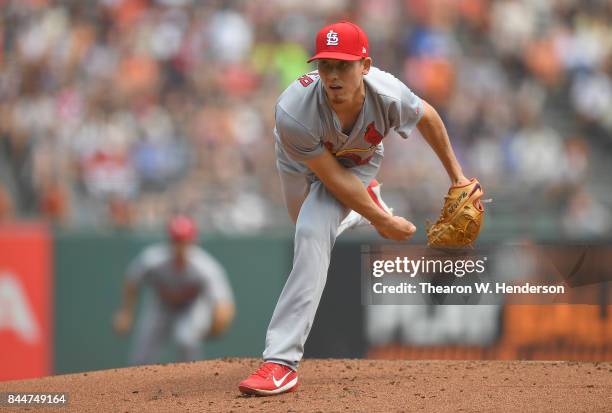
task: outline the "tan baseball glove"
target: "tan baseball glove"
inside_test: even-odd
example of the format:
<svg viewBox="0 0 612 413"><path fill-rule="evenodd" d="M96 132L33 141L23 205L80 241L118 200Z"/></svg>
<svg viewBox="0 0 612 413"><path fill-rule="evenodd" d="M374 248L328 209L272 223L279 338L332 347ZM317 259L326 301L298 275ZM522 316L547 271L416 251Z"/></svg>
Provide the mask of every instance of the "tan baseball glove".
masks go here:
<svg viewBox="0 0 612 413"><path fill-rule="evenodd" d="M484 208L480 198L485 194L479 182L476 178L472 178L469 184L461 186L452 186L445 197L445 201L440 216L436 222L432 225L428 222L427 234L429 246L446 247L457 247L466 246L472 244L477 238L481 228L484 214Z"/></svg>

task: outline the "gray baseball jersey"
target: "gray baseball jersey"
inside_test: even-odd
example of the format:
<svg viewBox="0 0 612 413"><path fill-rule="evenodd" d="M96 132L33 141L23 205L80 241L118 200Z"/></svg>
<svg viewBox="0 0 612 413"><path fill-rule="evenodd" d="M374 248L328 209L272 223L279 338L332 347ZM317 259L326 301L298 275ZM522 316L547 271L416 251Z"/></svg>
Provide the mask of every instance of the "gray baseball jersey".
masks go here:
<svg viewBox="0 0 612 413"><path fill-rule="evenodd" d="M278 301L268 328L263 360L280 363L296 369L303 355L305 344L325 285L332 249L341 224L349 212L325 187L303 162L321 154L326 148L366 186L376 177L383 155L383 139L392 129L406 139L423 114L423 102L405 85L390 74L373 67L365 77L365 100L360 114L349 134L343 133L338 117L328 104L326 94L317 72L311 72L290 85L279 98L276 107L275 139L277 162L284 198L290 215L296 224L293 267Z"/></svg>
<svg viewBox="0 0 612 413"><path fill-rule="evenodd" d="M328 103L323 86L316 71L302 77L290 85L278 99L275 116L276 121L275 138L281 144L284 151L292 160L300 162L320 155L326 147L346 168L368 163L376 151L382 151L382 140L393 129L405 139L418 122L423 112L422 101L405 85L391 74L372 67L364 79L366 93L362 110L349 135L342 132L339 119Z"/></svg>
<svg viewBox="0 0 612 413"><path fill-rule="evenodd" d="M127 271L127 278L137 284L146 283L153 287L160 299L171 306L179 307L187 305L200 295L204 296L214 303L221 301L233 301L232 292L228 283L225 271L216 259L198 246L190 246L187 252L187 265L183 268L178 268L173 261L173 254L169 245L165 244L158 244L146 248L130 265Z"/></svg>

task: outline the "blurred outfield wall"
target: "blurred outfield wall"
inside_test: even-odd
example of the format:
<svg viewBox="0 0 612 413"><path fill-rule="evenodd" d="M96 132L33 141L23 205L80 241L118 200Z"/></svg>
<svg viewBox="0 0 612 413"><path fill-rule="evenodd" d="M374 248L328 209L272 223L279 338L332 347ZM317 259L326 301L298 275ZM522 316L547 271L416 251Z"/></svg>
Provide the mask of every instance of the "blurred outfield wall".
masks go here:
<svg viewBox="0 0 612 413"><path fill-rule="evenodd" d="M125 268L137 253L151 243L163 241L163 233L145 233L53 230L41 224L12 224L0 226L0 374L2 380L122 367L126 366L130 339L116 336L111 329L111 319L118 306ZM368 338L368 307L361 306L359 281L361 244L382 240L368 231L345 234L335 245L326 288L306 348L306 357L328 357L501 359L612 360L612 306L608 300L598 305L568 305L504 306L490 327L494 330L492 341L463 343L448 336L443 340L425 344L402 339L401 331L416 332L419 325L426 325L427 331L462 328L469 329L469 320L480 324L467 306L459 306L454 317L446 318L447 306L420 308L424 312L418 317L407 317L404 313L420 310L414 306L396 307L397 336L389 336L390 342L381 344ZM235 294L237 309L236 319L225 337L204 343L204 357L211 358L229 356L260 357L264 344L266 329L278 296L291 267L293 246L291 230L280 234L267 234L256 236L207 236L201 240L201 245L219 259L226 269ZM160 362L175 361L174 348L169 345ZM483 236L483 245L492 241Z"/></svg>

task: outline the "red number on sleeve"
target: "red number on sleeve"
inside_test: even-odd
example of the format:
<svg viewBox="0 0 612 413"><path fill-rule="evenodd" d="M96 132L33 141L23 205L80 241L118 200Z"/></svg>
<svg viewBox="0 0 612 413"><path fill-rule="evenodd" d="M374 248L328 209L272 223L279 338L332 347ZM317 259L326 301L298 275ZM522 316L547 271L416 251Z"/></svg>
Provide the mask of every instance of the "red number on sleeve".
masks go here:
<svg viewBox="0 0 612 413"><path fill-rule="evenodd" d="M314 82L314 79L307 75L304 75L299 78L298 79L302 86L306 87Z"/></svg>

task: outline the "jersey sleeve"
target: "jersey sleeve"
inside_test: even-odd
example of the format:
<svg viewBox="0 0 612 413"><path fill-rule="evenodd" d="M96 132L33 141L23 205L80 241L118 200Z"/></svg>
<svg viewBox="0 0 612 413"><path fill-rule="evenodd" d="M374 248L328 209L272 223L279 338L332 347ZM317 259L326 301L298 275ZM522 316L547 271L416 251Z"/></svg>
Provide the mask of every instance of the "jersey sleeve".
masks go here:
<svg viewBox="0 0 612 413"><path fill-rule="evenodd" d="M228 302L233 303L234 299L233 292L231 287L225 270L221 264L213 257L209 254L202 250L200 250L195 256L194 263L204 284L204 289L215 304L221 302Z"/></svg>
<svg viewBox="0 0 612 413"><path fill-rule="evenodd" d="M132 261L129 265L126 271L126 277L128 281L137 284L141 284L146 278L155 264L159 259L159 249L156 247L149 247L143 251L135 258Z"/></svg>
<svg viewBox="0 0 612 413"><path fill-rule="evenodd" d="M400 90L399 113L399 123L395 129L402 138L406 139L422 117L424 110L423 101L405 85L401 82L397 82L401 84Z"/></svg>
<svg viewBox="0 0 612 413"><path fill-rule="evenodd" d="M307 129L278 105L276 105L275 118L276 125L275 132L287 154L293 159L297 161L302 161L314 158L322 154L325 149L320 139L315 136Z"/></svg>

